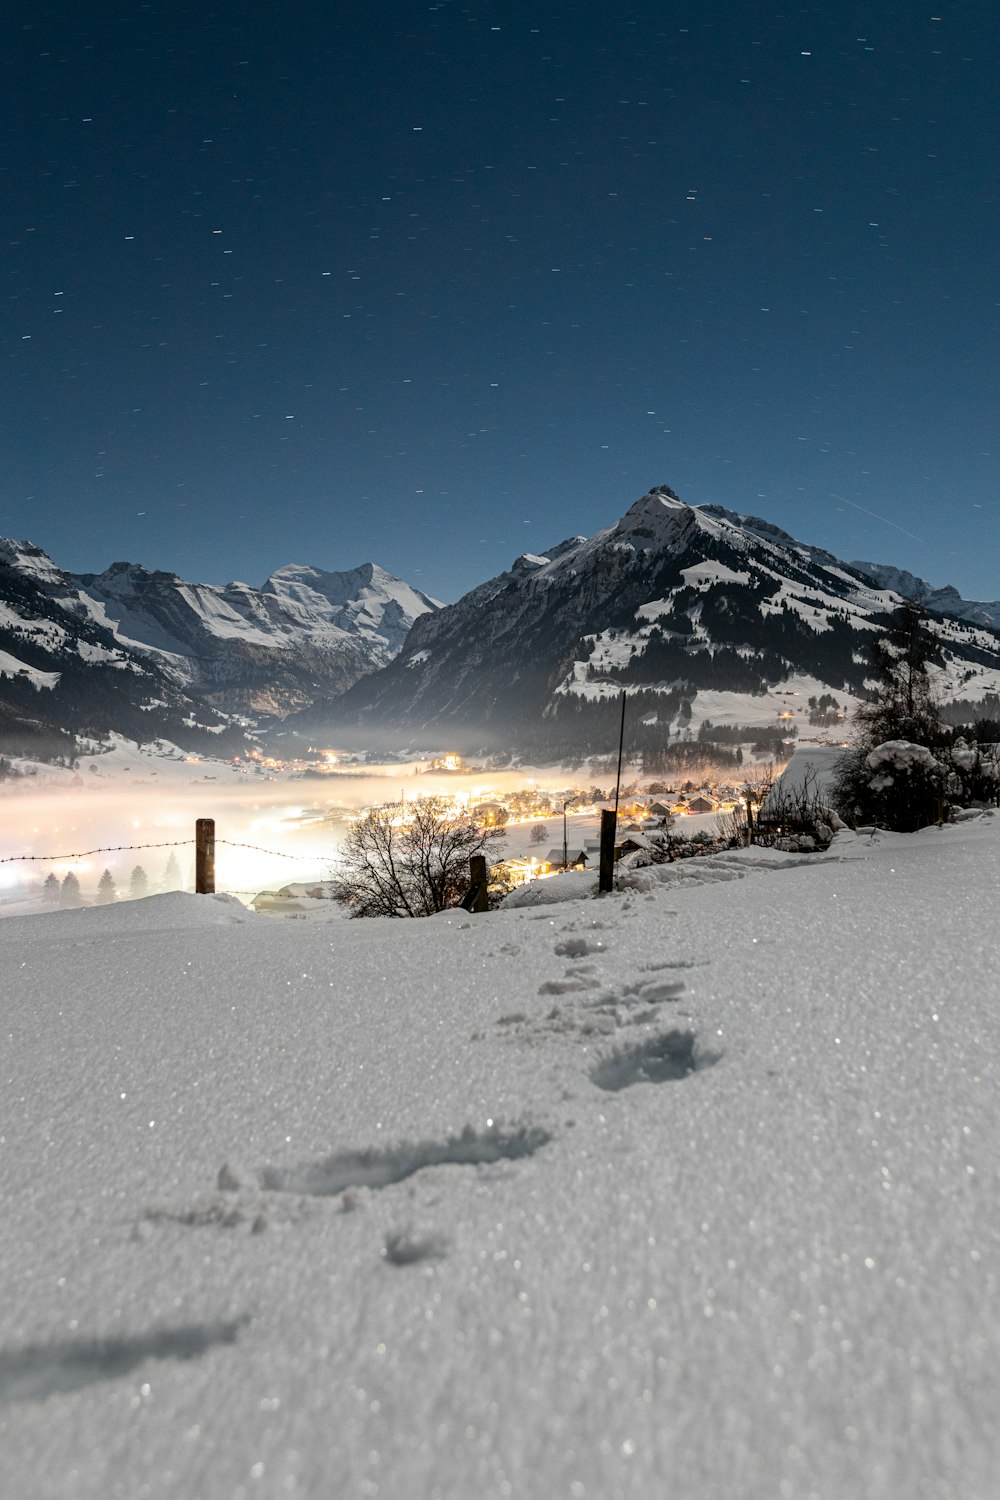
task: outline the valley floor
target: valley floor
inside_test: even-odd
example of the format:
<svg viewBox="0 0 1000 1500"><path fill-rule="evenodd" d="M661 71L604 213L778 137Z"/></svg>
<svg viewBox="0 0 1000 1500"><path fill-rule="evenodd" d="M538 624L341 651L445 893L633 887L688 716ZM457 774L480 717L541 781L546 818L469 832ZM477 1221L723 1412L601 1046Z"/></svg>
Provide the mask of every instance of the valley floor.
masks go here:
<svg viewBox="0 0 1000 1500"><path fill-rule="evenodd" d="M0 1254L6 1277L0 1348L0 1493L10 1500L227 1500L243 1497L571 1500L735 1500L986 1500L997 1492L1000 1325L994 1315L1000 1254L996 912L1000 903L1000 816L907 836L838 836L828 855L802 858L752 850L632 874L632 888L593 900L588 875L545 882L547 903L472 918L460 912L418 922L301 923L256 917L232 898L179 895L0 922L5 1084L0 1110Z"/></svg>

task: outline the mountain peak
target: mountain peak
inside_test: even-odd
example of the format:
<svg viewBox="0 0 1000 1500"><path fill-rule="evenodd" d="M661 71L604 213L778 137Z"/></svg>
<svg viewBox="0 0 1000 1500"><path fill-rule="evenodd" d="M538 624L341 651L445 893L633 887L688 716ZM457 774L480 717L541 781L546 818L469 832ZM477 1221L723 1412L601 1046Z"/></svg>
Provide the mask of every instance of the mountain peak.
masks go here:
<svg viewBox="0 0 1000 1500"><path fill-rule="evenodd" d="M274 571L265 582L262 592L316 610L350 629L363 628L366 621L377 633L384 618L396 621L392 635L400 637L392 649L397 649L413 621L421 614L441 608L439 602L371 561L347 571L327 571L305 564L288 564Z"/></svg>
<svg viewBox="0 0 1000 1500"><path fill-rule="evenodd" d="M7 538L0 538L0 560L10 566L42 583L54 584L63 582L64 574L43 550L28 540L18 540Z"/></svg>
<svg viewBox="0 0 1000 1500"><path fill-rule="evenodd" d="M686 503L666 484L654 488L635 502L608 532L600 534L604 540L624 540L642 551L667 549L672 550L685 543L691 532L696 529L704 529L699 519L700 511Z"/></svg>
<svg viewBox="0 0 1000 1500"><path fill-rule="evenodd" d="M688 725L692 708L705 725L743 725L746 740L782 739L790 723L811 731L810 702L829 698L840 721L867 691L867 648L899 598L887 589L871 589L860 572L819 548L801 543L766 520L715 506L689 506L667 485L650 489L611 526L540 554L524 553L505 574L475 588L461 600L418 622L398 660L352 687L336 707L339 726L400 735L445 731L473 746L495 745L558 756L602 753L609 746L609 705L626 688L632 705L633 747L656 758L680 743L680 758L694 754ZM1000 689L1000 639L940 620L932 627L940 642L939 687L976 701Z"/></svg>

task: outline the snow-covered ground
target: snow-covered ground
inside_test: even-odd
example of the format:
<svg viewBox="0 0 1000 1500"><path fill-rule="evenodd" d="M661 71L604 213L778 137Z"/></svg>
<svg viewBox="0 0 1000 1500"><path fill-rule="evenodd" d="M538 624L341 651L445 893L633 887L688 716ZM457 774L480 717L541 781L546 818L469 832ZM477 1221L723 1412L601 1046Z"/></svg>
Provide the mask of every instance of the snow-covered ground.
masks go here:
<svg viewBox="0 0 1000 1500"><path fill-rule="evenodd" d="M634 888L591 900L589 874L545 883L573 899L475 917L460 912L418 922L295 922L256 917L231 898L179 896L0 922L4 1087L0 1111L0 1244L5 1290L0 1341L0 1494L9 1500L235 1500L239 1497L584 1500L988 1500L997 1494L1000 1324L997 1319L1000 1024L994 915L1000 904L1000 817L909 836L838 836L826 857L751 850L631 874Z"/></svg>

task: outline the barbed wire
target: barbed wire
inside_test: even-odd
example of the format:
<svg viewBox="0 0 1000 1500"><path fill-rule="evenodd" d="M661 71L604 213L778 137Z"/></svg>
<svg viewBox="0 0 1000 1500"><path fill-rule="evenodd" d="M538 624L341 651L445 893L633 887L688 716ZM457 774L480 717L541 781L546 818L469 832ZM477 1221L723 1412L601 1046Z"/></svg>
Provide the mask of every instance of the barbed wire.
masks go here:
<svg viewBox="0 0 1000 1500"><path fill-rule="evenodd" d="M240 848L259 852L277 857L314 862L318 859L328 857L324 855L308 854L297 854L267 849L260 846L223 839L216 839L216 844L224 844L230 847Z"/></svg>
<svg viewBox="0 0 1000 1500"><path fill-rule="evenodd" d="M161 843L117 846L102 846L91 850L60 854L46 855L27 854L23 855L0 857L0 864L27 862L39 862L81 859L101 852L126 852L154 848L172 848L193 845L196 840L188 839Z"/></svg>
<svg viewBox="0 0 1000 1500"><path fill-rule="evenodd" d="M47 855L27 854L0 857L0 864L36 862L51 862L77 860L104 852L133 852L150 849L189 847L197 842L193 839L101 847L82 851ZM224 839L215 839L216 844L224 844L230 847L247 849L274 857L314 862L327 856L312 854L297 854L264 848L260 846Z"/></svg>

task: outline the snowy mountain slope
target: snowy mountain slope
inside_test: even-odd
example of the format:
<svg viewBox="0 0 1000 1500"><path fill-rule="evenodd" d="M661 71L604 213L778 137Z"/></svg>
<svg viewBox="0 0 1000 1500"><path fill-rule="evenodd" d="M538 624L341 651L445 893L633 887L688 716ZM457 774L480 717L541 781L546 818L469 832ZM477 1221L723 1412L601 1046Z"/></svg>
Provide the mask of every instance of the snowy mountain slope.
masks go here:
<svg viewBox="0 0 1000 1500"><path fill-rule="evenodd" d="M760 722L762 703L774 725L787 693L834 694L847 709L865 690L868 643L900 597L822 549L806 546L765 521L712 506L690 507L664 485L646 494L615 524L588 538L574 537L544 555L524 555L504 574L415 625L400 656L387 668L357 685L329 710L336 728L449 737L457 742L546 746L556 753L606 749L611 742L615 700L626 687L650 744L705 718L702 699L731 696L731 722ZM935 668L941 692L977 700L1000 689L1000 637L991 630L953 619L934 621L941 657Z"/></svg>
<svg viewBox="0 0 1000 1500"><path fill-rule="evenodd" d="M19 628L35 636L45 635L55 651L66 632L55 617L58 612L97 626L125 666L150 662L182 691L229 712L278 715L310 703L318 687L335 694L392 658L418 614L438 607L436 602L371 563L348 573L330 573L295 565L279 569L261 590L236 582L222 586L190 583L169 572L153 571L131 563L116 563L100 574L71 575L59 569L41 550L29 543L0 540L0 562L31 586L35 603ZM47 612L46 599L59 609Z"/></svg>
<svg viewBox="0 0 1000 1500"><path fill-rule="evenodd" d="M243 747L243 734L214 710L185 691L183 684L161 662L136 650L83 607L71 580L37 550L0 543L0 752L72 755L74 734L101 736L115 730L136 741L169 738L185 748L221 753Z"/></svg>
<svg viewBox="0 0 1000 1500"><path fill-rule="evenodd" d="M907 571L883 564L858 561L851 566L870 576L880 585L908 598L916 600L927 608L936 612L1000 629L1000 601L987 602L965 600L953 586L936 587Z"/></svg>
<svg viewBox="0 0 1000 1500"><path fill-rule="evenodd" d="M1000 817L910 835L838 836L827 857L765 859L755 850L639 872L649 888L476 917L318 924L254 916L225 897L176 896L0 922L7 1087L0 1096L0 1248L6 1296L0 1371L0 1493L12 1500L213 1500L376 1496L404 1500L988 1500L997 1493L1000 1326L992 1312L1000 1247L997 1183L1000 1023L990 914L1000 901Z"/></svg>
<svg viewBox="0 0 1000 1500"><path fill-rule="evenodd" d="M420 614L440 609L440 603L374 564L369 563L348 572L328 572L300 565L288 565L274 572L264 584L262 592L278 597L290 612L299 611L304 629L315 621L315 628L322 626L357 637L369 645L373 663L383 665L399 652L413 623Z"/></svg>
<svg viewBox="0 0 1000 1500"><path fill-rule="evenodd" d="M371 563L348 573L329 573L296 564L277 570L259 590L237 581L224 586L186 583L175 575L117 563L100 575L82 575L79 580L82 600L145 650L164 653L211 702L251 712L283 713L310 701L317 682L328 692L340 692L363 675L387 663L398 650L416 616L437 606L435 602Z"/></svg>

